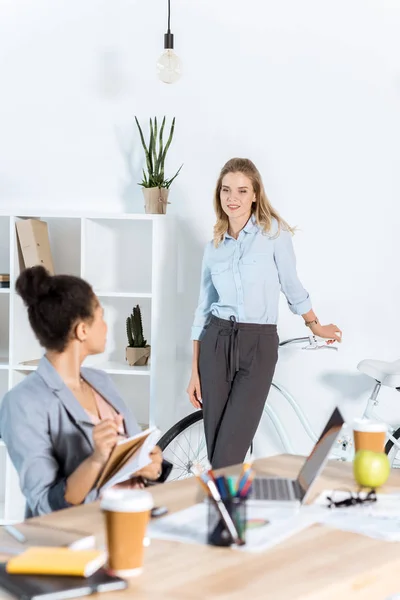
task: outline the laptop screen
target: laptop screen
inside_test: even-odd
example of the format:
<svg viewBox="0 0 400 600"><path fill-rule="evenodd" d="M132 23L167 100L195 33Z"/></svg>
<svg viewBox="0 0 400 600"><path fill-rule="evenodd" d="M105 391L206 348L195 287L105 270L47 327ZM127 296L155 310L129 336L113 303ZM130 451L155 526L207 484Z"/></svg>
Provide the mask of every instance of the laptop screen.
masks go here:
<svg viewBox="0 0 400 600"><path fill-rule="evenodd" d="M300 486L302 492L301 497L303 501L307 493L324 466L327 460L332 447L342 427L344 420L338 408L336 408L333 412L321 435L299 473L297 480Z"/></svg>

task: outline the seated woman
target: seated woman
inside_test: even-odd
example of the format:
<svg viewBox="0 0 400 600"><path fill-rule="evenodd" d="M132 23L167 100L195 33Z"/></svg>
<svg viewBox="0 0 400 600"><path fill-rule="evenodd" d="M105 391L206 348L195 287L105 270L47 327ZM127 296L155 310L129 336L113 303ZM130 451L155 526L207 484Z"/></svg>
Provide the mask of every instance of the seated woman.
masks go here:
<svg viewBox="0 0 400 600"><path fill-rule="evenodd" d="M41 515L71 506L96 500L99 494L94 485L120 434L131 436L141 431L138 424L123 402L110 377L104 371L80 367L87 356L101 353L105 350L107 328L100 303L89 284L78 277L63 275L50 276L43 267L37 266L23 270L16 283L16 289L27 307L30 324L37 338L46 351L36 370L6 394L0 406L0 432L19 477L21 489L27 500L26 517ZM143 480L165 480L171 465L162 459L162 452L156 445L151 455L152 463L137 473L131 485L143 485Z"/></svg>

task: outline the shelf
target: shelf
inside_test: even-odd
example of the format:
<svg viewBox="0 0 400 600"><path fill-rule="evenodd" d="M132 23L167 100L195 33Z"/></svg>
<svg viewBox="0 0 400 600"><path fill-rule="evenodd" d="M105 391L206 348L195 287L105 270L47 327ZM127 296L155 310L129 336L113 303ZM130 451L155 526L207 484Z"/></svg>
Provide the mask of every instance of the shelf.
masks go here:
<svg viewBox="0 0 400 600"><path fill-rule="evenodd" d="M149 404L150 382L150 377L140 376L134 377L118 372L109 375L128 409L139 424L146 424L150 422L150 408ZM137 367L140 369L147 369L147 367Z"/></svg>
<svg viewBox="0 0 400 600"><path fill-rule="evenodd" d="M114 374L146 376L149 376L151 372L151 368L150 365L140 367L136 366L130 366L126 363L115 361L98 362L97 364L96 362L84 364L83 366L92 367L98 369L103 370L109 374Z"/></svg>
<svg viewBox="0 0 400 600"><path fill-rule="evenodd" d="M0 405L5 394L37 369L43 350L30 327L27 310L20 296L15 293L15 280L22 267L17 240L15 223L22 218L38 218L47 222L55 272L81 276L90 283L103 308L108 329L105 353L87 357L83 366L101 370L107 373L126 404L142 427L155 423L165 432L174 418L173 404L176 397L175 391L176 315L178 311L176 299L177 285L177 218L170 215L158 215L90 212L58 211L41 207L32 210L20 205L11 215L0 208L0 273L10 273L10 288L0 288ZM23 518L24 499L21 494L16 474L4 443L0 438L0 458L5 455L7 469L0 463L0 524L6 515L8 520ZM151 358L148 365L143 367L129 366L125 358L127 343L126 320L137 303L141 307L144 336L151 348Z"/></svg>
<svg viewBox="0 0 400 600"><path fill-rule="evenodd" d="M128 220L96 219L85 220L84 231L85 240L83 256L83 271L84 277L94 288L107 295L122 294L132 295L131 290L143 290L147 292L152 291L152 224L150 220L146 222L134 222Z"/></svg>
<svg viewBox="0 0 400 600"><path fill-rule="evenodd" d="M99 297L110 298L145 298L152 299L152 293L134 292L117 292L99 291L95 290L95 294Z"/></svg>
<svg viewBox="0 0 400 600"><path fill-rule="evenodd" d="M20 210L17 209L12 212L14 216L26 218L45 218L80 219L96 219L119 220L137 220L158 221L173 220L175 217L169 214L164 215L156 214L134 213L113 213L91 212L84 213L73 211L64 211L62 212L52 211L45 208L28 212L23 208ZM10 214L9 210L4 212L5 211L0 210L0 217L5 217L9 218Z"/></svg>
<svg viewBox="0 0 400 600"><path fill-rule="evenodd" d="M56 274L67 274L80 276L81 270L81 220L78 218L53 218L51 216L41 219L47 222L52 257ZM66 248L68 248L68 252L65 252Z"/></svg>
<svg viewBox="0 0 400 600"><path fill-rule="evenodd" d="M102 370L110 374L125 374L132 375L149 376L151 369L150 365L139 367L130 367L127 363L123 363L116 361L106 361L104 362L89 362L84 364L83 367L90 367ZM37 365L30 365L18 364L11 366L12 370L19 371L34 371L37 369ZM8 366L4 367L8 369Z"/></svg>

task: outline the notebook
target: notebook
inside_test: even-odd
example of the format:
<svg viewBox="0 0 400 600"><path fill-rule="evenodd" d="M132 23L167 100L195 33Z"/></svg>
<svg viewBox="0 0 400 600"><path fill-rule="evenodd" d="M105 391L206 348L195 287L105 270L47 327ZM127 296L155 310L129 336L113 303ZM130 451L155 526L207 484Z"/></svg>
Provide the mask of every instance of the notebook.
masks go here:
<svg viewBox="0 0 400 600"><path fill-rule="evenodd" d="M30 547L22 553L9 559L6 565L6 572L14 574L31 574L54 575L62 575L88 577L94 573L104 565L107 559L106 553L99 550L73 550L68 548L52 547Z"/></svg>
<svg viewBox="0 0 400 600"><path fill-rule="evenodd" d="M117 442L111 454L100 475L96 485L97 489L109 487L127 480L135 473L151 463L150 453L156 444L160 436L160 432L157 428L152 427L129 438L123 439Z"/></svg>
<svg viewBox="0 0 400 600"><path fill-rule="evenodd" d="M117 590L122 590L127 588L127 582L118 577L110 575L103 569L98 570L95 574L88 578L61 576L29 575L18 575L6 573L5 564L0 564L0 587L20 600L61 600L80 597L101 592L109 592Z"/></svg>

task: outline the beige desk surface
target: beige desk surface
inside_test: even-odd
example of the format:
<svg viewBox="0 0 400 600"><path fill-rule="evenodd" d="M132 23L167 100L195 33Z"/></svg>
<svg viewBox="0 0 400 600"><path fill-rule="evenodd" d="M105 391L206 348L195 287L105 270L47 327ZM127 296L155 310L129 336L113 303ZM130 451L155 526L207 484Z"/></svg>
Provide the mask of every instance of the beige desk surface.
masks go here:
<svg viewBox="0 0 400 600"><path fill-rule="evenodd" d="M225 549L153 540L146 553L144 574L133 580L126 592L97 595L104 600L127 597L137 600L234 600L254 599L285 600L384 600L391 594L400 593L400 543L388 543L315 525L263 554L247 554ZM38 519L49 524L86 531L103 539L103 525L98 503L53 513ZM152 491L156 505L166 505L171 512L193 505L198 497L198 484L193 478L185 481L157 486ZM328 464L315 487L315 496L322 490L354 485L351 465L334 461ZM295 477L303 458L296 456L282 455L254 462L257 473ZM400 491L400 472L395 471L382 491ZM0 592L0 598L7 597Z"/></svg>

